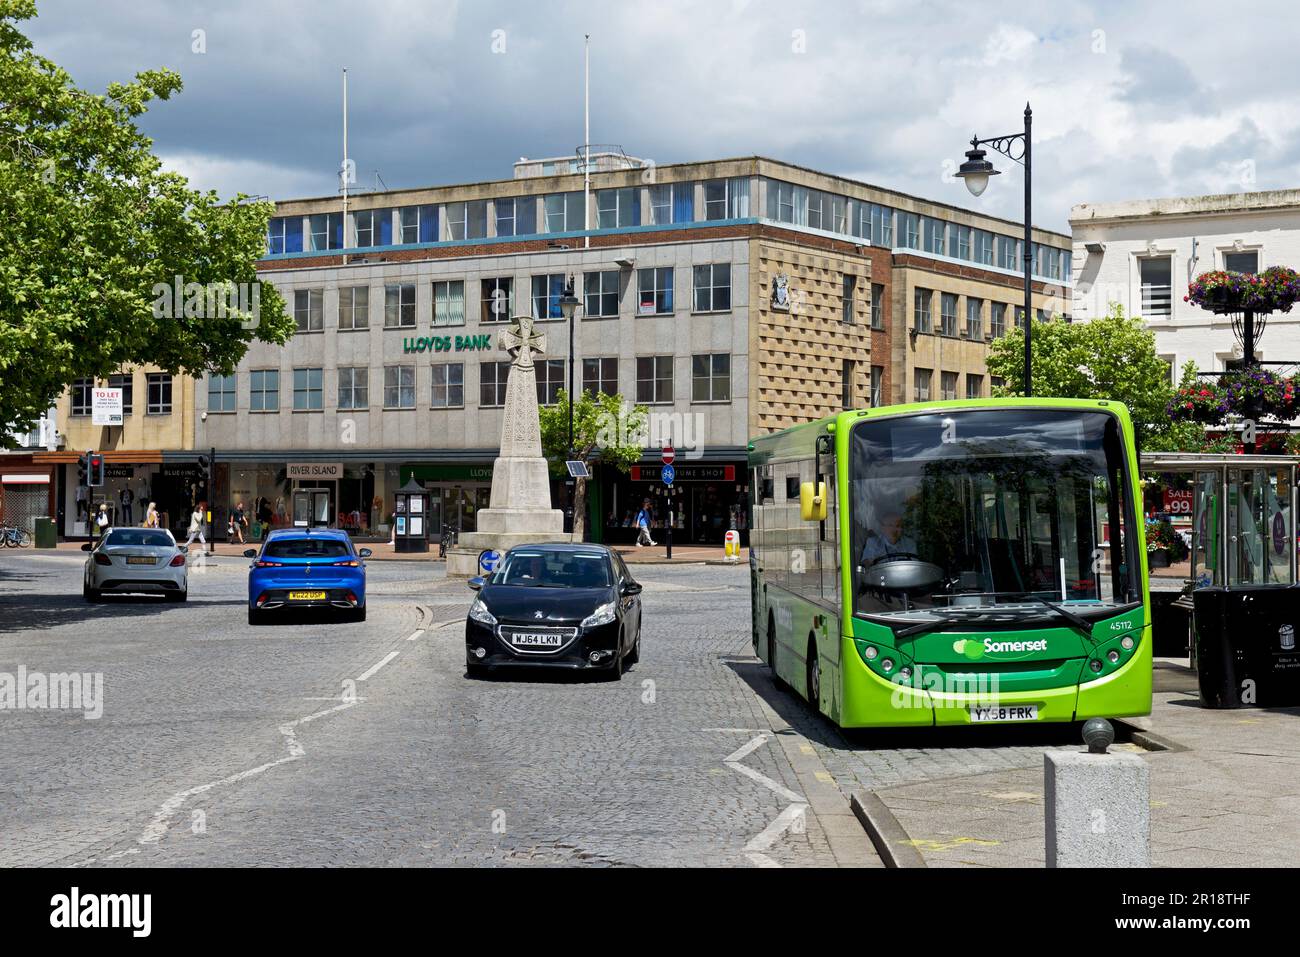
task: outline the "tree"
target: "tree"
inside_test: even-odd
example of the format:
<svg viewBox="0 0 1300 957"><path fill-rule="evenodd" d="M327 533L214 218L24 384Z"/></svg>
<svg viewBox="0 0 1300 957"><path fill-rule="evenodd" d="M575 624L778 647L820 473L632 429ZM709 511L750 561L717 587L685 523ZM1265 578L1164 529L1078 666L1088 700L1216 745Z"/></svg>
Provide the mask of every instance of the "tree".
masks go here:
<svg viewBox="0 0 1300 957"><path fill-rule="evenodd" d="M643 450L643 439L649 411L645 405L627 406L621 395L596 394L583 390L574 406L573 431L573 458L591 463L600 462L610 465L625 473L639 460ZM569 396L562 388L554 404L539 407L543 454L550 460L550 472L557 477L567 475L565 463L569 458ZM585 531L586 479L575 479L573 506L573 530L575 540L582 541Z"/></svg>
<svg viewBox="0 0 1300 957"><path fill-rule="evenodd" d="M0 438L31 425L77 377L104 377L130 365L151 364L171 373L231 372L252 339L284 343L294 327L275 288L258 282L255 265L264 252L270 202L220 201L215 192L195 192L181 175L164 171L135 122L154 100L167 100L181 89L180 76L169 69L140 72L132 83L112 83L103 96L81 91L62 68L36 53L18 25L36 14L34 0L0 0L0 295Z"/></svg>
<svg viewBox="0 0 1300 957"><path fill-rule="evenodd" d="M1150 448L1173 427L1166 410L1173 393L1169 367L1155 352L1155 338L1138 317L1127 317L1120 305L1113 303L1105 316L1086 323L1034 322L1032 352L1034 393L1041 396L1115 400L1127 406L1145 448ZM1002 395L1023 395L1024 332L1018 328L992 343L987 364L990 374L1005 379Z"/></svg>

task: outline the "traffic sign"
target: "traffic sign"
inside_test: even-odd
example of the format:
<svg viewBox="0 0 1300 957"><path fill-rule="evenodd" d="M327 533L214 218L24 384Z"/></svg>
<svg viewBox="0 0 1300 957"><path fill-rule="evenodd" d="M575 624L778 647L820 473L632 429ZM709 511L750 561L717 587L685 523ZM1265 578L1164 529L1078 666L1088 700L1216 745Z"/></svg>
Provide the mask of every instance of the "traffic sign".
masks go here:
<svg viewBox="0 0 1300 957"><path fill-rule="evenodd" d="M500 553L494 550L489 549L482 552L479 558L479 563L482 570L489 573L493 572L501 557Z"/></svg>
<svg viewBox="0 0 1300 957"><path fill-rule="evenodd" d="M675 468L670 464L665 464L662 469L661 476L663 483L667 486L671 487L675 477Z"/></svg>
<svg viewBox="0 0 1300 957"><path fill-rule="evenodd" d="M675 451L672 445L665 445L662 449L661 456L662 462L666 465L671 465L675 459Z"/></svg>

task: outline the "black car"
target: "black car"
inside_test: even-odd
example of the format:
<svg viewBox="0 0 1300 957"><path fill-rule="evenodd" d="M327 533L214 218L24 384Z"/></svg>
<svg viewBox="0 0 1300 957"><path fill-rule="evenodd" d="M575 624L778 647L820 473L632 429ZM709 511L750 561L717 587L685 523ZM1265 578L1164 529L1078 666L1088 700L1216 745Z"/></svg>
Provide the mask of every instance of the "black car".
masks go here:
<svg viewBox="0 0 1300 957"><path fill-rule="evenodd" d="M516 547L507 552L489 577L470 579L469 586L479 592L469 611L466 624L467 674L474 677L497 665L556 667L580 670L596 670L617 681L626 665L635 664L640 657L642 586L633 579L621 557L602 545L541 544Z"/></svg>

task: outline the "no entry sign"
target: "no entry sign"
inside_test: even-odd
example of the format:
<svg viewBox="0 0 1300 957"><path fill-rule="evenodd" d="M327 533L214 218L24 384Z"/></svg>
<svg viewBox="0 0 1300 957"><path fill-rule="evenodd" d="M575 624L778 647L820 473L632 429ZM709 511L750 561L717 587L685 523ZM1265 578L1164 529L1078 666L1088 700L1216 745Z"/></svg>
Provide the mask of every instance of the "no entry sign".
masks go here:
<svg viewBox="0 0 1300 957"><path fill-rule="evenodd" d="M665 465L671 465L675 459L675 451L672 445L665 445L662 449L661 457L662 461Z"/></svg>

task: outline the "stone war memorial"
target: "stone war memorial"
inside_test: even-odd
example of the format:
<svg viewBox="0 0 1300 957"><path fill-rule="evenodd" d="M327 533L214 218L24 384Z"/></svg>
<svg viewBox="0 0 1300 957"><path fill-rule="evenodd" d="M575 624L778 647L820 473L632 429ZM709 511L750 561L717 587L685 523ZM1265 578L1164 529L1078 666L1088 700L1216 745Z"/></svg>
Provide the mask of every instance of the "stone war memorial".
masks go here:
<svg viewBox="0 0 1300 957"><path fill-rule="evenodd" d="M570 537L563 529L563 512L551 506L548 464L542 451L533 354L545 351L545 335L535 330L532 316L516 316L513 325L501 336L502 344L512 355L505 400L499 454L494 463L489 507L477 514L477 531L461 534L457 545L447 551L447 576L473 577L479 573L479 555L488 548L503 553L513 546L534 542L568 541Z"/></svg>

